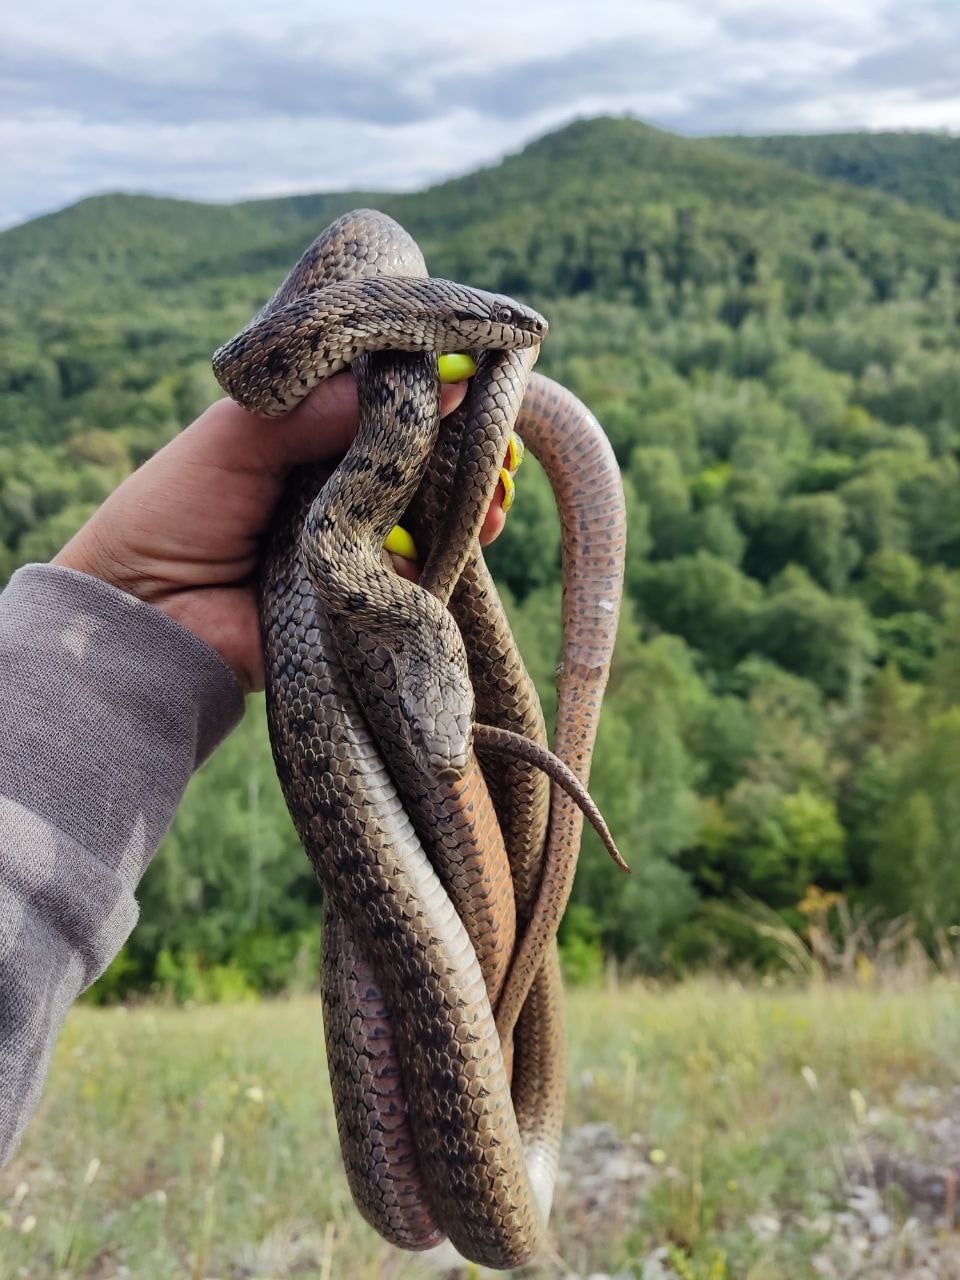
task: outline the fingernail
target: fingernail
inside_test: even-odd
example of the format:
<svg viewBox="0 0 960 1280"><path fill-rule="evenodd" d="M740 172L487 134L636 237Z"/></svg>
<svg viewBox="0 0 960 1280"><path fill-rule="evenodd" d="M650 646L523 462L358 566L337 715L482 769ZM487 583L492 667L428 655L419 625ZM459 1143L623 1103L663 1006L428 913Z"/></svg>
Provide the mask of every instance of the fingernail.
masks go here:
<svg viewBox="0 0 960 1280"><path fill-rule="evenodd" d="M499 472L499 477L500 481L503 486L504 494L501 504L501 508L504 513L508 512L513 504L515 496L515 483L510 471L505 468L501 468Z"/></svg>
<svg viewBox="0 0 960 1280"><path fill-rule="evenodd" d="M411 535L400 526L394 526L383 543L384 547L387 551L413 561L418 560L417 551L415 543Z"/></svg>
<svg viewBox="0 0 960 1280"><path fill-rule="evenodd" d="M473 376L477 370L477 365L470 355L463 353L449 353L438 356L438 372L441 383L455 383Z"/></svg>
<svg viewBox="0 0 960 1280"><path fill-rule="evenodd" d="M524 459L525 449L522 439L516 433L511 431L508 442L505 463L506 468L512 475L516 472Z"/></svg>

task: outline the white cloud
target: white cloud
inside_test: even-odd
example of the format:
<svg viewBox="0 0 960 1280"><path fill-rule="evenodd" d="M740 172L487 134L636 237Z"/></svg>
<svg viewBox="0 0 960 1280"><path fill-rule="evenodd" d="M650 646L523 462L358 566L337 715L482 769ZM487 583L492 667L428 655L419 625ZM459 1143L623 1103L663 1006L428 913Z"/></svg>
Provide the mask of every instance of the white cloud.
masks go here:
<svg viewBox="0 0 960 1280"><path fill-rule="evenodd" d="M681 132L764 132L857 128L960 128L959 7L951 0L918 0L910 7L888 0L765 0L595 0L574 7L549 0L492 0L470 6L432 0L360 0L339 8L312 0L285 7L246 0L168 0L160 6L108 0L80 9L74 0L38 0L0 18L0 163L5 177L0 225L97 191L121 188L220 200L267 193L359 187L411 188L475 167L576 115L626 111Z"/></svg>

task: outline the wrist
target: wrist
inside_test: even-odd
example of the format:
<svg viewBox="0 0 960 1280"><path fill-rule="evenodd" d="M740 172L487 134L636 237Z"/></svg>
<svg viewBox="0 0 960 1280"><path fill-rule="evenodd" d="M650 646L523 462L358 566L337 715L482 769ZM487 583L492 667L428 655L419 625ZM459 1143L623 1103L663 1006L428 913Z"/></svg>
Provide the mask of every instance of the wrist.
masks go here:
<svg viewBox="0 0 960 1280"><path fill-rule="evenodd" d="M51 559L50 564L78 572L97 579L137 597L143 598L125 582L121 582L112 559L100 544L91 520Z"/></svg>

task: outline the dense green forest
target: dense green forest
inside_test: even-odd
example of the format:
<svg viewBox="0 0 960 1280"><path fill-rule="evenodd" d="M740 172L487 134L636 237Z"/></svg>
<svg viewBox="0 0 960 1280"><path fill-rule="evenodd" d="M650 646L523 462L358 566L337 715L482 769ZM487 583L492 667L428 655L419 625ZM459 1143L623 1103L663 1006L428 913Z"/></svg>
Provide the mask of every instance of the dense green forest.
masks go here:
<svg viewBox="0 0 960 1280"><path fill-rule="evenodd" d="M112 486L216 396L208 354L262 303L311 237L334 215L361 202L385 208L418 236L434 272L513 293L539 306L552 322L539 367L579 392L606 425L624 470L631 527L626 606L594 772L594 791L634 872L621 881L588 836L563 939L570 969L585 973L606 954L650 973L765 956L762 941L727 908L747 894L801 929L818 887L891 917L910 912L927 942L947 938L960 910L960 224L875 190L843 186L725 142L684 140L627 119L574 123L489 169L415 195L352 193L212 206L134 196L97 197L0 235L0 574L52 554ZM318 896L278 795L259 707L195 780L173 830L142 887L142 922L105 989L160 984L180 993L281 986L313 964ZM558 529L545 479L525 465L506 532L490 554L524 651L549 709L559 616ZM941 140L918 136L898 142L899 196ZM875 138L844 143L885 186Z"/></svg>

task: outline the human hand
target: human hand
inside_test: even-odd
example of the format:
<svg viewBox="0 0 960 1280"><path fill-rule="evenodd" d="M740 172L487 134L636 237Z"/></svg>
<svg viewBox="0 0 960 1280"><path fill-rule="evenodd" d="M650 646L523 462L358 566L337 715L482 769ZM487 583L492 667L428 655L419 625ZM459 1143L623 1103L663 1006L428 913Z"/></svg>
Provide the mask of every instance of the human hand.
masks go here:
<svg viewBox="0 0 960 1280"><path fill-rule="evenodd" d="M347 372L327 380L282 420L266 420L254 417L229 400L218 401L118 487L54 559L54 563L95 576L161 609L221 654L246 691L262 689L264 678L255 581L261 541L289 473L295 466L337 458L345 452L356 430L358 410L355 381ZM483 525L480 542L489 543L501 530L505 516L496 498ZM449 414L465 396L466 382L442 386L441 412ZM415 577L415 566L394 560L405 576Z"/></svg>

